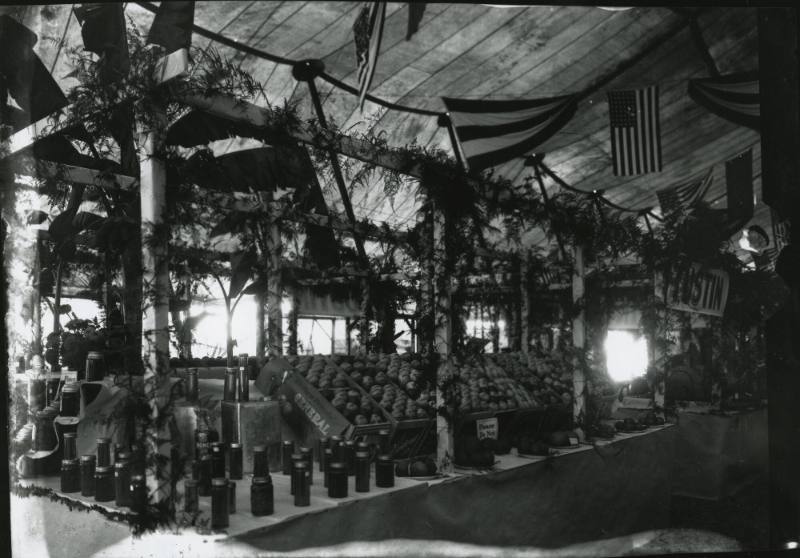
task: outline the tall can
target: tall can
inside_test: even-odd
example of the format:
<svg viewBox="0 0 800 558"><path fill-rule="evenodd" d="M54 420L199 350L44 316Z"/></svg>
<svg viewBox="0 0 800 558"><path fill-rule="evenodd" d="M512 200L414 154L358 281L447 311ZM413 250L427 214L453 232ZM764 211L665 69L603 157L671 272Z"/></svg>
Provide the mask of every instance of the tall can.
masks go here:
<svg viewBox="0 0 800 558"><path fill-rule="evenodd" d="M318 440L317 451L317 458L319 462L319 472L325 472L324 461L324 452L328 447L329 441L329 437L323 437Z"/></svg>
<svg viewBox="0 0 800 558"><path fill-rule="evenodd" d="M236 482L228 480L229 505L229 514L233 514L236 513Z"/></svg>
<svg viewBox="0 0 800 558"><path fill-rule="evenodd" d="M233 442L229 444L228 457L229 455L229 478L233 480L241 480L243 477L243 452L241 444L237 442Z"/></svg>
<svg viewBox="0 0 800 558"><path fill-rule="evenodd" d="M238 364L237 400L241 402L245 402L249 401L249 378L248 355L245 353L239 355Z"/></svg>
<svg viewBox="0 0 800 558"><path fill-rule="evenodd" d="M111 439L106 437L101 437L96 439L97 449L96 447L97 463L97 467L111 467Z"/></svg>
<svg viewBox="0 0 800 558"><path fill-rule="evenodd" d="M105 376L106 372L105 361L102 353L97 351L91 351L87 354L85 370L85 381L101 381Z"/></svg>
<svg viewBox="0 0 800 558"><path fill-rule="evenodd" d="M199 372L197 368L187 370L186 389L186 400L189 402L197 402L199 395Z"/></svg>
<svg viewBox="0 0 800 558"><path fill-rule="evenodd" d="M283 440L281 447L281 453L282 457L281 461L282 465L282 474L286 475L290 475L292 470L292 456L294 452L294 442L290 440Z"/></svg>
<svg viewBox="0 0 800 558"><path fill-rule="evenodd" d="M310 469L306 460L301 459L294 462L292 476L292 483L294 487L293 496L294 494L294 505L300 507L305 507L310 505Z"/></svg>
<svg viewBox="0 0 800 558"><path fill-rule="evenodd" d="M218 529L227 528L229 525L229 491L227 478L216 478L212 480L211 495L211 529Z"/></svg>
<svg viewBox="0 0 800 558"><path fill-rule="evenodd" d="M125 461L120 461L114 464L115 494L116 505L119 507L131 507L132 503L130 488L131 471L129 462Z"/></svg>
<svg viewBox="0 0 800 558"><path fill-rule="evenodd" d="M63 435L63 459L77 459L77 432L65 432Z"/></svg>
<svg viewBox="0 0 800 558"><path fill-rule="evenodd" d="M223 401L236 401L237 385L238 369L233 367L227 367L225 373L223 396Z"/></svg>
<svg viewBox="0 0 800 558"><path fill-rule="evenodd" d="M370 471L371 465L369 453L361 451L355 454L356 465L355 486L356 492L369 492L370 488Z"/></svg>
<svg viewBox="0 0 800 558"><path fill-rule="evenodd" d="M312 449L308 447L299 447L298 451L308 464L309 476L309 484L313 486L313 456Z"/></svg>
<svg viewBox="0 0 800 558"><path fill-rule="evenodd" d="M195 513L199 510L198 487L198 481L191 479L184 480L184 511L188 513Z"/></svg>
<svg viewBox="0 0 800 558"><path fill-rule="evenodd" d="M86 496L95 496L95 480L96 458L92 453L87 455L82 455L80 461L81 495Z"/></svg>
<svg viewBox="0 0 800 558"><path fill-rule="evenodd" d="M212 478L226 477L225 456L225 447L223 442L215 442L211 444L212 470Z"/></svg>
<svg viewBox="0 0 800 558"><path fill-rule="evenodd" d="M296 478L294 472L296 463L301 462L306 463L306 461L302 454L298 453L293 453L291 457L292 468L292 472L290 476L290 494L294 496L296 489Z"/></svg>
<svg viewBox="0 0 800 558"><path fill-rule="evenodd" d="M251 513L255 516L264 516L274 514L274 489L271 481L271 477L266 477L254 477L251 486Z"/></svg>
<svg viewBox="0 0 800 558"><path fill-rule="evenodd" d="M253 477L264 477L269 476L269 463L267 446L263 445L259 445L253 447Z"/></svg>

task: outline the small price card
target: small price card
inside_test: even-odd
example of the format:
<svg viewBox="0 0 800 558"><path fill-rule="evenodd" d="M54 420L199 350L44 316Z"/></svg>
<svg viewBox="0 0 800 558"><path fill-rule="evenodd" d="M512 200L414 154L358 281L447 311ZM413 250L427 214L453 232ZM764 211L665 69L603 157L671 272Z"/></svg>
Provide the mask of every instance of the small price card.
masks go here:
<svg viewBox="0 0 800 558"><path fill-rule="evenodd" d="M497 418L489 418L485 419L479 419L476 421L477 427L477 435L478 439L486 439L484 438L498 439L498 432L499 430Z"/></svg>

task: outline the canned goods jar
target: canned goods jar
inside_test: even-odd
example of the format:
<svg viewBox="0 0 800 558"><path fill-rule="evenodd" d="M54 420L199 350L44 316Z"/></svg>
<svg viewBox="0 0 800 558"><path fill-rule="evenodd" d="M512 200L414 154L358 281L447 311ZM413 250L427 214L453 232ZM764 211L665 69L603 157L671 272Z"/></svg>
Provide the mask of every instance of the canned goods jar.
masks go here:
<svg viewBox="0 0 800 558"><path fill-rule="evenodd" d="M109 467L111 464L111 442L110 438L102 437L96 440L97 447L96 451L97 457L97 467Z"/></svg>
<svg viewBox="0 0 800 558"><path fill-rule="evenodd" d="M376 466L376 486L382 488L394 487L394 471L395 465L390 456L386 454L378 455Z"/></svg>
<svg viewBox="0 0 800 558"><path fill-rule="evenodd" d="M310 474L308 461L301 459L294 462L293 467L292 480L294 500L294 505L298 507L305 507L310 505Z"/></svg>
<svg viewBox="0 0 800 558"><path fill-rule="evenodd" d="M243 477L243 452L241 444L237 442L232 442L229 446L229 478L236 480L241 480Z"/></svg>
<svg viewBox="0 0 800 558"><path fill-rule="evenodd" d="M125 448L124 444L118 443L117 442L114 446L114 463L116 463L120 458L120 454L121 456L124 452L125 454Z"/></svg>
<svg viewBox="0 0 800 558"><path fill-rule="evenodd" d="M130 488L131 473L130 464L126 461L120 461L114 464L115 492L115 501L117 506L131 507L132 503Z"/></svg>
<svg viewBox="0 0 800 558"><path fill-rule="evenodd" d="M339 459L339 448L342 442L342 438L338 435L334 435L329 438L328 446L333 452L334 459Z"/></svg>
<svg viewBox="0 0 800 558"><path fill-rule="evenodd" d="M60 486L61 492L66 493L80 492L80 475L79 460L72 458L74 459L63 459L61 465Z"/></svg>
<svg viewBox="0 0 800 558"><path fill-rule="evenodd" d="M281 445L282 465L282 474L287 475L291 475L292 465L292 455L294 452L294 442L290 440L284 440Z"/></svg>
<svg viewBox="0 0 800 558"><path fill-rule="evenodd" d="M308 464L309 480L309 484L313 486L313 456L312 449L307 447L300 447L298 451Z"/></svg>
<svg viewBox="0 0 800 558"><path fill-rule="evenodd" d="M332 498L346 498L348 495L348 477L346 464L341 462L333 462L329 464L328 496Z"/></svg>
<svg viewBox="0 0 800 558"><path fill-rule="evenodd" d="M251 486L251 513L255 516L264 516L274 514L274 494L273 487L270 476L266 477L254 477Z"/></svg>
<svg viewBox="0 0 800 558"><path fill-rule="evenodd" d="M317 451L317 458L319 462L319 471L324 473L325 469L324 460L325 451L328 447L329 441L329 437L323 437L318 440Z"/></svg>
<svg viewBox="0 0 800 558"><path fill-rule="evenodd" d="M292 471L290 478L290 494L293 495L295 494L295 489L296 485L295 483L296 479L294 473L295 464L298 462L305 462L305 458L299 453L294 453L291 455Z"/></svg>
<svg viewBox="0 0 800 558"><path fill-rule="evenodd" d="M238 360L237 394L237 401L244 402L249 401L249 379L248 358L248 354L240 354Z"/></svg>
<svg viewBox="0 0 800 558"><path fill-rule="evenodd" d="M360 451L355 454L356 463L355 488L356 492L369 492L370 488L370 470L371 464L368 452Z"/></svg>
<svg viewBox="0 0 800 558"><path fill-rule="evenodd" d="M198 501L198 482L193 479L188 479L184 481L184 511L188 513L195 513L199 510Z"/></svg>
<svg viewBox="0 0 800 558"><path fill-rule="evenodd" d="M347 466L348 476L355 476L355 456L356 450L355 441L349 440L344 442L343 446L344 448L344 454L343 452L344 461Z"/></svg>
<svg viewBox="0 0 800 558"><path fill-rule="evenodd" d="M68 460L77 459L77 432L65 432L63 435L63 459Z"/></svg>
<svg viewBox="0 0 800 558"><path fill-rule="evenodd" d="M81 495L86 496L95 496L95 479L96 459L95 455L90 454L81 456L80 461Z"/></svg>
<svg viewBox="0 0 800 558"><path fill-rule="evenodd" d="M90 351L87 355L86 361L85 376L86 381L99 381L103 379L105 375L105 363L103 355L101 352L94 351Z"/></svg>
<svg viewBox="0 0 800 558"><path fill-rule="evenodd" d="M324 457L325 466L324 471L324 482L323 486L328 489L329 483L330 465L333 461L333 452L330 448L326 448L323 453Z"/></svg>
<svg viewBox="0 0 800 558"><path fill-rule="evenodd" d="M102 467L98 466L95 471L95 500L99 502L105 502L115 500L115 486L112 468L113 467L107 466Z"/></svg>
<svg viewBox="0 0 800 558"><path fill-rule="evenodd" d="M186 385L186 400L189 402L197 402L199 395L199 371L195 368L193 369L187 370Z"/></svg>
<svg viewBox="0 0 800 558"><path fill-rule="evenodd" d="M236 482L228 480L229 508L229 514L233 514L236 513Z"/></svg>
<svg viewBox="0 0 800 558"><path fill-rule="evenodd" d="M263 445L259 445L253 447L253 473L254 477L264 477L269 475L269 467L267 447Z"/></svg>
<svg viewBox="0 0 800 558"><path fill-rule="evenodd" d="M212 478L224 477L226 476L225 465L225 447L223 442L215 442L211 444L212 472Z"/></svg>
<svg viewBox="0 0 800 558"><path fill-rule="evenodd" d="M216 478L212 480L211 493L211 529L221 529L229 526L229 491L227 478Z"/></svg>
<svg viewBox="0 0 800 558"><path fill-rule="evenodd" d="M223 401L236 401L237 384L238 368L228 367L225 373L223 396Z"/></svg>
<svg viewBox="0 0 800 558"><path fill-rule="evenodd" d="M198 485L198 492L200 496L211 496L212 480L212 460L210 455L204 455L200 460L199 464Z"/></svg>
<svg viewBox="0 0 800 558"><path fill-rule="evenodd" d="M147 491L145 481L145 477L139 474L131 476L129 490L132 510L140 514L145 512L147 504Z"/></svg>
<svg viewBox="0 0 800 558"><path fill-rule="evenodd" d="M80 412L80 406L79 383L72 382L64 385L61 393L60 410L59 412L60 416L78 417Z"/></svg>
<svg viewBox="0 0 800 558"><path fill-rule="evenodd" d="M383 429L378 432L379 438L379 452L382 454L388 454L390 447L389 449L390 430L386 429Z"/></svg>

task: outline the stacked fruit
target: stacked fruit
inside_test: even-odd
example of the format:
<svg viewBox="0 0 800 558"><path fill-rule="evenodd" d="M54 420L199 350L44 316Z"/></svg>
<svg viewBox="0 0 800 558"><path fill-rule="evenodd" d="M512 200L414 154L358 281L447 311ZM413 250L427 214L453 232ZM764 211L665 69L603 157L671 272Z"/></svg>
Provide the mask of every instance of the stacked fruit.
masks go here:
<svg viewBox="0 0 800 558"><path fill-rule="evenodd" d="M505 353L488 356L498 364L510 377L518 382L530 395L534 401L541 405L570 405L572 400L572 375L565 360L556 354L545 357L538 357L532 354L527 355L520 353Z"/></svg>
<svg viewBox="0 0 800 558"><path fill-rule="evenodd" d="M478 362L464 363L458 370L458 394L457 401L462 412L499 411L514 409L518 407L517 399L507 394L506 390L499 387L494 380L487 375L485 367Z"/></svg>

